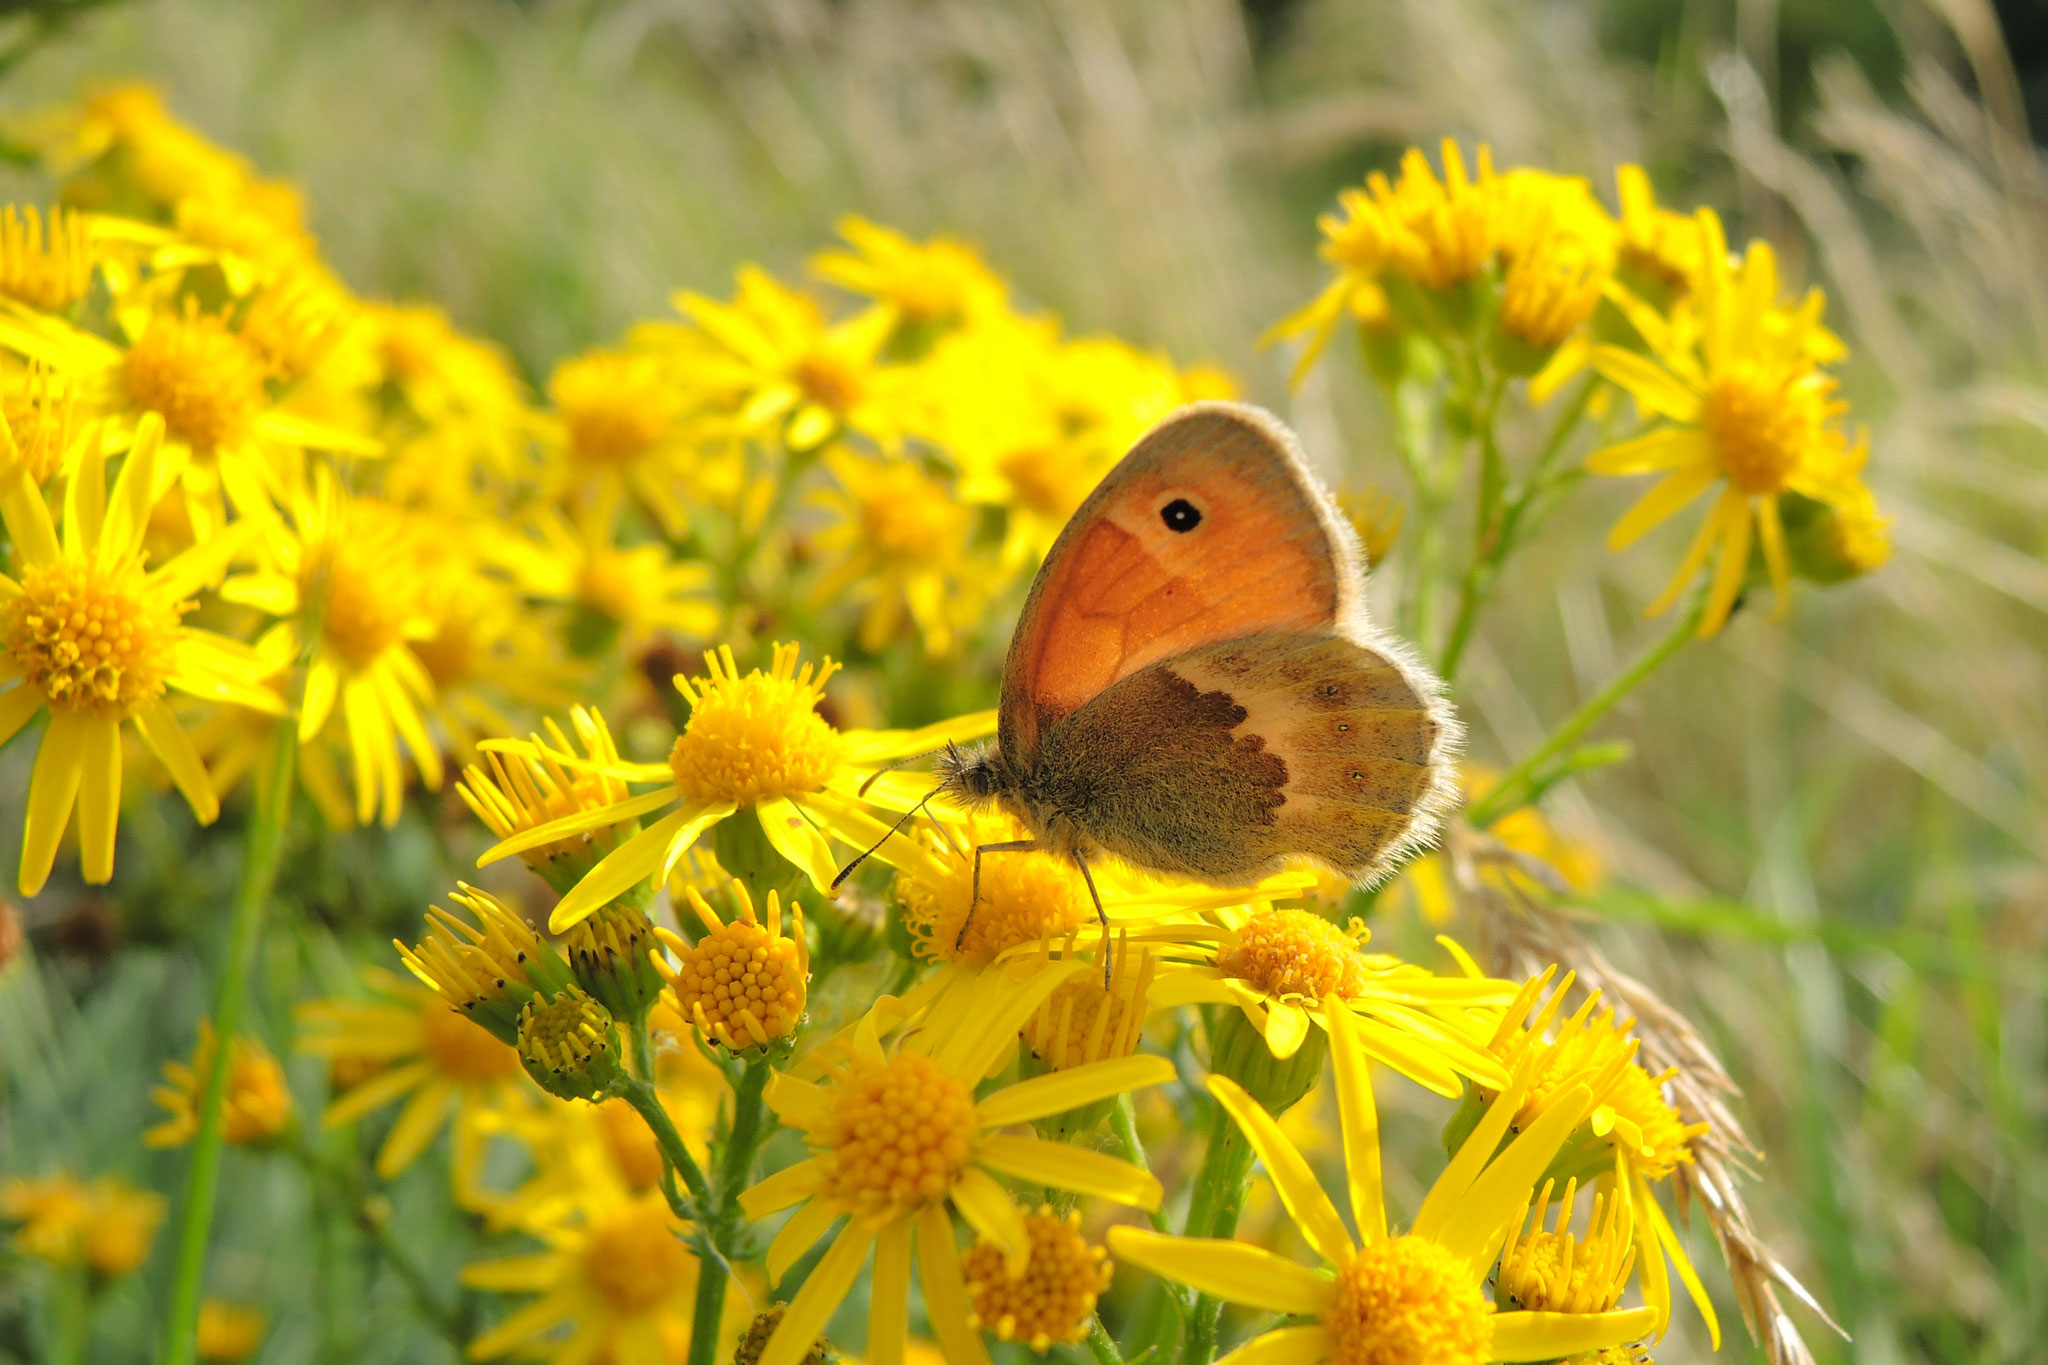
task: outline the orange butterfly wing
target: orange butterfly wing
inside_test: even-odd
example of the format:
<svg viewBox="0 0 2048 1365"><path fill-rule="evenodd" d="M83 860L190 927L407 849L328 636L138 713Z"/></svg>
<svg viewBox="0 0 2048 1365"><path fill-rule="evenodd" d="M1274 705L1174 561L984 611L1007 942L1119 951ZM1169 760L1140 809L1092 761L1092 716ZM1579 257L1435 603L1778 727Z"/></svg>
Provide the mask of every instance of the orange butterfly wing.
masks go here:
<svg viewBox="0 0 2048 1365"><path fill-rule="evenodd" d="M1266 412L1244 405L1209 401L1181 410L1143 437L1082 504L1055 543L1033 584L1006 662L1000 702L999 749L1024 771L1037 765L1041 733L1111 685L1149 665L1203 645L1273 630L1335 629L1359 616L1362 581L1355 538L1311 476L1291 434Z"/></svg>

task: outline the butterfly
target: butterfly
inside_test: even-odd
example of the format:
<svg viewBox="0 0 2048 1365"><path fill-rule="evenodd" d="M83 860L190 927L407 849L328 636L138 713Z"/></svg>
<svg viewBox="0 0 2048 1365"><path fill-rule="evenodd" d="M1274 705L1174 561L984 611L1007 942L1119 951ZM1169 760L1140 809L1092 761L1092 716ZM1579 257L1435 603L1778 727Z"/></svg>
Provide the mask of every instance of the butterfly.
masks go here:
<svg viewBox="0 0 2048 1365"><path fill-rule="evenodd" d="M1250 405L1209 401L1181 408L1137 442L1072 515L1035 577L1005 661L994 746L944 750L935 795L1008 811L1028 837L975 848L973 906L978 904L982 855L1040 849L1078 864L1106 924L1088 864L1101 856L1218 886L1249 885L1292 863L1317 863L1357 883L1373 880L1430 839L1455 798L1454 759L1462 733L1439 682L1403 644L1371 626L1364 602L1364 573L1356 536L1307 466L1294 435L1272 415Z"/></svg>

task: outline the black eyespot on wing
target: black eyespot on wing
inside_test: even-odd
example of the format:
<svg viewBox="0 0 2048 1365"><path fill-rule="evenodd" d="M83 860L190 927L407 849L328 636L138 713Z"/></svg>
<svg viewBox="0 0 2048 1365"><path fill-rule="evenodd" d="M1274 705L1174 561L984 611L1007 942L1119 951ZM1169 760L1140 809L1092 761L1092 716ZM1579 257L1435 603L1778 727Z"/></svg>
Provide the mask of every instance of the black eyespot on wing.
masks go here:
<svg viewBox="0 0 2048 1365"><path fill-rule="evenodd" d="M1185 498L1177 498L1165 505L1160 512L1163 523L1170 529L1180 534L1194 530L1201 522L1203 518L1201 511Z"/></svg>

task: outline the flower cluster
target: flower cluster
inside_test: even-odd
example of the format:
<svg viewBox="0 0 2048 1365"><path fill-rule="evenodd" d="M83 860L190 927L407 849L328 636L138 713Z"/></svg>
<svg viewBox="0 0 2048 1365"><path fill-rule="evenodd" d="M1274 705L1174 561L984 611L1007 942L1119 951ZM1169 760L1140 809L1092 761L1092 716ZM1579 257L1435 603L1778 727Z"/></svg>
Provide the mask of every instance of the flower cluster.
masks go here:
<svg viewBox="0 0 2048 1365"><path fill-rule="evenodd" d="M189 1150L203 1196L219 1159L295 1161L325 1218L373 1244L428 1324L473 1359L799 1365L853 1344L878 1363L933 1349L957 1365L1090 1343L1097 1357L1205 1364L1239 1332L1245 1360L1352 1365L1638 1357L1672 1321L1674 1272L1716 1335L1715 1308L1668 1213L1713 1129L1630 1020L1558 968L1498 980L1451 938L1415 943L1384 912L1395 900L1293 864L1250 886L1211 887L1033 845L1007 811L960 809L906 763L997 731L993 676L1007 621L1067 518L1134 439L1186 401L1230 395L1230 380L1027 310L971 247L848 219L799 280L746 266L725 299L685 291L609 345L566 359L530 394L507 358L427 306L360 299L323 261L299 197L176 121L143 89L101 91L40 125L60 204L0 215L0 743L44 716L26 798L20 889L39 892L76 811L81 878L111 881L120 811L168 783L202 823L236 802L245 861L224 1007L155 1094L167 1117L144 1141ZM1580 181L1445 149L1441 178L1419 152L1346 196L1322 226L1337 279L1278 333L1307 336L1304 366L1348 323L1399 402L1418 394L1479 454L1477 537L1447 630L1430 606L1440 557L1407 574L1403 621L1450 674L1502 566L1564 489L1555 460L1585 415L1632 396L1647 425L1590 455L1595 473L1665 475L1614 530L1618 548L1712 488L1719 498L1660 607L1714 567L1685 635L1720 629L1752 572L1834 581L1877 566L1884 538L1826 369L1842 356L1815 295L1785 302L1767 245L1731 259L1713 213L1670 214L1627 167L1617 217ZM1536 900L1590 883L1598 862L1554 832L1535 803L1592 758L1578 743L1596 710L1472 793L1471 817L1400 884L1432 921L1450 922L1473 840L1516 856L1467 883ZM139 1265L163 1208L152 1196L61 1175L0 1186L14 1247L65 1275L119 1276ZM334 830L406 822L466 870L387 958L371 914L281 847L336 848ZM277 886L318 991L294 1003L292 1051L324 1063L326 1101L311 1121L235 995ZM166 1350L236 1360L260 1347L265 1313L199 1297L208 1204L187 1211ZM1407 449L1416 515L1374 492L1345 500L1375 567L1396 555L1403 528L1439 543L1463 466ZM1446 1119L1444 1158L1388 1181L1373 1086L1408 1083ZM446 1174L462 1268L423 1267L390 1213L423 1161ZM1512 479L1494 425L1511 384L1538 407L1576 386L1551 447ZM1237 1236L1256 1165L1318 1268ZM1314 1099L1340 1115L1320 1150L1301 1127ZM444 1311L457 1277L480 1308Z"/></svg>

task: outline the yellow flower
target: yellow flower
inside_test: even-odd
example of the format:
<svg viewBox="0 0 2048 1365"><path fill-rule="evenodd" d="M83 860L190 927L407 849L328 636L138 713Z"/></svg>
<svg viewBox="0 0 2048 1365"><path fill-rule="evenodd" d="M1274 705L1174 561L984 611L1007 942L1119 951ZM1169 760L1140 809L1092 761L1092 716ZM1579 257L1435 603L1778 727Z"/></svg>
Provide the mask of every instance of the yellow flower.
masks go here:
<svg viewBox="0 0 2048 1365"><path fill-rule="evenodd" d="M1621 550L1718 485L1721 490L1662 596L1647 609L1653 615L1668 609L1714 555L1712 586L1699 630L1703 637L1717 632L1729 615L1748 569L1753 538L1760 546L1782 614L1790 578L1780 503L1789 492L1829 502L1863 458L1834 423L1847 407L1834 398L1835 383L1812 359L1821 308L1818 290L1796 311L1779 305L1775 256L1766 242L1753 242L1739 265L1730 262L1718 219L1704 208L1698 216L1704 252L1689 298L1677 317L1668 322L1641 304L1626 309L1651 353L1648 357L1610 344L1598 347L1593 361L1600 373L1632 394L1643 409L1668 423L1595 453L1586 465L1594 473L1618 476L1658 473L1663 477L1617 522L1607 539L1610 549Z"/></svg>
<svg viewBox="0 0 2048 1365"><path fill-rule="evenodd" d="M1495 1360L1547 1360L1624 1341L1648 1330L1651 1310L1588 1313L1533 1313L1487 1302L1479 1286L1524 1211L1534 1182L1593 1102L1583 1085L1557 1097L1540 1118L1502 1147L1527 1080L1518 1076L1438 1176L1405 1234L1391 1236L1382 1187L1378 1126L1364 1050L1349 1011L1330 1005L1325 1012L1336 1070L1348 1189L1358 1237L1355 1241L1307 1162L1269 1115L1230 1080L1212 1075L1208 1087L1242 1129L1299 1230L1327 1268L1318 1272L1248 1243L1173 1236L1125 1226L1110 1229L1110 1249L1119 1258L1213 1296L1306 1321L1266 1331L1239 1348L1239 1358L1269 1365L1375 1365L1390 1361L1469 1365Z"/></svg>
<svg viewBox="0 0 2048 1365"><path fill-rule="evenodd" d="M52 209L46 218L33 206L19 208L10 205L0 210L0 294L36 309L58 313L85 296L90 287L96 262L85 217L72 210Z"/></svg>
<svg viewBox="0 0 2048 1365"><path fill-rule="evenodd" d="M922 329L972 325L1005 308L1007 290L1002 280L991 271L972 247L943 234L919 244L896 230L847 214L835 226L850 249L834 249L814 254L808 263L814 276L853 293L864 295L891 307L903 324Z"/></svg>
<svg viewBox="0 0 2048 1365"><path fill-rule="evenodd" d="M613 504L621 493L629 494L671 535L683 534L689 522L679 497L683 463L691 453L684 418L688 394L670 373L665 359L653 354L597 350L562 362L547 385L562 429L560 474L572 500L603 495Z"/></svg>
<svg viewBox="0 0 2048 1365"><path fill-rule="evenodd" d="M437 905L427 910L428 931L416 948L394 940L394 944L412 975L504 1044L515 1042L520 1011L536 993L550 994L569 983L569 969L552 946L543 942L513 908L489 893L463 883L448 898L475 918L474 925Z"/></svg>
<svg viewBox="0 0 2048 1365"><path fill-rule="evenodd" d="M210 1298L201 1303L197 1327L197 1352L200 1360L231 1365L253 1355L262 1342L267 1320L261 1309Z"/></svg>
<svg viewBox="0 0 2048 1365"><path fill-rule="evenodd" d="M78 451L76 386L57 380L46 366L32 363L18 384L0 391L0 469L11 471L18 467L33 484L45 485L69 470L70 457ZM151 508L152 532L156 517L172 502L166 498ZM191 529L188 523L176 541L180 547L191 543Z"/></svg>
<svg viewBox="0 0 2048 1365"><path fill-rule="evenodd" d="M1093 971L1065 979L1024 1026L1021 1038L1038 1062L1053 1070L1068 1069L1107 1059L1131 1055L1138 1050L1146 1017L1152 1007L1149 994L1158 964L1155 955L1143 948L1132 951L1126 931L1111 950L1109 980L1105 985ZM1060 959L1077 957L1078 931L1070 931L1059 951ZM1051 964L1053 945L1049 934L1041 943L1041 961Z"/></svg>
<svg viewBox="0 0 2048 1365"><path fill-rule="evenodd" d="M1574 977L1567 972L1545 1003L1542 998L1558 975L1554 966L1525 984L1504 1014L1489 1047L1528 1084L1515 1119L1517 1128L1534 1121L1555 1094L1574 1087L1591 1087L1597 1099L1584 1128L1570 1136L1556 1162L1564 1175L1599 1177L1604 1197L1626 1202L1634 1236L1645 1301L1655 1312L1658 1333L1669 1323L1671 1303L1666 1256L1695 1301L1718 1347L1718 1318L1680 1241L1649 1187L1693 1159L1690 1144L1708 1125L1684 1123L1661 1092L1672 1071L1654 1077L1634 1062L1638 1044L1629 1036L1634 1020L1619 1020L1613 1007L1597 1011L1600 995L1592 992L1572 1017L1557 1019Z"/></svg>
<svg viewBox="0 0 2048 1365"><path fill-rule="evenodd" d="M1495 1280L1497 1297L1514 1308L1537 1312L1598 1313L1614 1309L1628 1284L1636 1256L1626 1200L1604 1195L1595 1195L1583 1238L1572 1232L1577 1183L1568 1181L1551 1229L1545 1229L1545 1211L1552 1201L1554 1182L1547 1179L1501 1252Z"/></svg>
<svg viewBox="0 0 2048 1365"><path fill-rule="evenodd" d="M470 765L455 790L472 811L502 842L585 811L606 808L629 799L627 784L612 771L623 762L602 713L579 706L572 709L569 718L583 749L580 754L551 717L544 719L545 736L535 735L525 748L510 752L488 751L481 756L489 771ZM520 851L521 860L559 892L566 892L619 843L638 830L637 821L629 817L625 822L589 827L550 841L528 845Z"/></svg>
<svg viewBox="0 0 2048 1365"><path fill-rule="evenodd" d="M400 501L468 508L478 482L512 477L517 471L536 423L510 361L496 347L458 332L439 309L420 305L369 305L357 329L372 372L365 387L393 392L402 400L381 429L391 448L384 491Z"/></svg>
<svg viewBox="0 0 2048 1365"><path fill-rule="evenodd" d="M433 682L411 645L433 632L425 601L429 589L415 532L399 509L370 499L350 498L322 466L311 489L290 502L292 529L276 526L259 542L260 568L227 581L222 597L285 618L273 631L285 656L294 655L307 622L318 623L297 728L301 744L309 744L337 719L352 761L356 821L395 825L404 794L403 742L428 790L439 790L443 772L440 745L429 736L420 710L434 702Z"/></svg>
<svg viewBox="0 0 2048 1365"><path fill-rule="evenodd" d="M1234 928L1188 927L1150 936L1174 941L1151 994L1158 1008L1194 1003L1236 1006L1278 1060L1292 1057L1325 1017L1324 1002L1334 999L1355 1021L1355 1032L1372 1057L1440 1094L1457 1095L1464 1076L1504 1083L1507 1073L1485 1050L1486 1035L1465 1017L1468 1010L1511 1000L1515 989L1507 982L1435 975L1425 969L1362 949L1369 932L1355 918L1345 930L1306 909L1268 907L1234 917Z"/></svg>
<svg viewBox="0 0 2048 1365"><path fill-rule="evenodd" d="M571 651L586 658L614 648L637 653L667 632L699 640L717 630L721 614L704 596L712 578L704 563L679 559L660 541L628 545L617 540L617 492L601 492L580 502L572 518L544 508L529 512L523 532L483 537L478 548L485 559L506 571L527 595L568 605L571 613L563 634Z"/></svg>
<svg viewBox="0 0 2048 1365"><path fill-rule="evenodd" d="M490 1360L519 1351L521 1359L540 1359L567 1365L604 1359L619 1365L669 1365L687 1356L698 1274L698 1261L681 1240L689 1228L674 1217L658 1189L628 1196L600 1185L584 1191L575 1215L529 1229L545 1248L533 1253L472 1264L461 1273L464 1285L496 1293L537 1295L472 1342L467 1353L472 1360Z"/></svg>
<svg viewBox="0 0 2048 1365"><path fill-rule="evenodd" d="M824 457L839 486L814 499L833 521L814 541L827 566L812 593L812 601L821 606L844 600L867 601L857 637L862 650L880 651L899 635L906 612L929 657L951 653L957 632L979 620L998 570L970 552L976 516L954 491L911 460L872 459L835 446Z"/></svg>
<svg viewBox="0 0 2048 1365"><path fill-rule="evenodd" d="M754 1220L799 1204L766 1253L770 1278L778 1280L843 1218L849 1219L808 1276L761 1358L761 1365L797 1365L875 1252L874 1286L870 1293L868 1354L896 1359L906 1335L910 1271L914 1239L933 1329L954 1365L986 1365L987 1353L969 1323L971 1309L949 1206L1001 1250L1010 1274L1023 1274L1032 1251L1028 1221L996 1176L1156 1209L1162 1194L1158 1181L1138 1167L1085 1149L997 1131L1173 1078L1172 1063L1156 1055L1116 1058L1023 1081L976 1099L975 1087L1014 1045L1018 1031L1060 980L1059 973L1035 973L997 988L955 993L885 1051L873 1012L835 1050L826 1079L818 1084L782 1072L771 1079L767 1101L785 1125L801 1129L813 1156L763 1180L741 1195L741 1208Z"/></svg>
<svg viewBox="0 0 2048 1365"><path fill-rule="evenodd" d="M254 1146L268 1143L289 1129L294 1109L281 1064L258 1040L237 1035L228 1050L228 1075L223 1102L223 1131L226 1142ZM164 1066L165 1084L153 1090L153 1098L168 1114L167 1121L143 1135L144 1143L152 1147L180 1146L194 1139L199 1129L198 1106L218 1059L218 1045L210 1021L202 1021L200 1038L191 1063L171 1062Z"/></svg>
<svg viewBox="0 0 2048 1365"><path fill-rule="evenodd" d="M216 581L245 536L218 533L154 570L145 570L142 547L162 430L160 420L146 418L109 493L97 430L85 440L64 508L61 540L43 496L10 453L11 436L0 442L0 510L18 558L18 579L0 575L0 676L16 683L0 695L0 743L11 737L40 709L51 712L30 781L18 885L25 896L39 892L53 865L57 845L77 802L84 878L95 884L111 880L122 779L121 726L131 721L203 823L216 817L219 805L203 764L166 700L166 689L274 713L283 705L261 681L268 670L245 645L181 623L201 588Z"/></svg>
<svg viewBox="0 0 2048 1365"><path fill-rule="evenodd" d="M893 445L898 429L880 366L879 354L896 322L893 309L876 306L838 323L829 323L816 301L751 265L738 271L736 299L728 305L686 291L675 296L676 307L697 325L689 364L693 382L727 397L734 407L733 422L742 433L773 429L791 451L812 451L842 426L851 427L877 441Z"/></svg>
<svg viewBox="0 0 2048 1365"><path fill-rule="evenodd" d="M567 770L600 771L628 782L664 782L665 789L586 809L526 830L486 851L480 864L674 807L605 856L554 908L549 927L560 933L599 906L644 882L660 884L699 837L746 809L779 855L807 875L820 894L829 894L838 869L828 836L862 848L886 831L855 795L873 764L929 751L947 740L986 735L993 727L993 713L981 713L911 731L837 731L816 710L835 663L798 665L798 646L777 644L770 669L741 675L729 647L705 655L709 677L693 681L677 676L676 685L691 705L691 716L665 764L596 764L537 745L495 741L495 747L558 763ZM869 799L881 804L904 790L885 776Z"/></svg>
<svg viewBox="0 0 2048 1365"><path fill-rule="evenodd" d="M301 1028L298 1049L334 1064L372 1063L377 1069L358 1084L332 1099L322 1122L330 1128L346 1125L399 1099L409 1097L376 1156L376 1171L381 1179L393 1179L426 1149L455 1109L455 1166L458 1189L472 1189L481 1155L481 1136L474 1122L477 1108L501 1104L524 1087L518 1053L450 1006L438 993L373 967L363 974L373 993L368 999L331 999L306 1003L296 1012Z"/></svg>
<svg viewBox="0 0 2048 1365"><path fill-rule="evenodd" d="M1025 1218L1030 1252L1021 1273L1012 1273L1004 1248L986 1237L978 1240L962 1260L967 1295L973 1307L968 1326L989 1330L1001 1341L1020 1341L1042 1356L1056 1342L1077 1343L1088 1336L1098 1296L1108 1289L1113 1273L1103 1248L1090 1245L1082 1235L1078 1210L1059 1217L1047 1204Z"/></svg>
<svg viewBox="0 0 2048 1365"><path fill-rule="evenodd" d="M85 1266L98 1275L111 1278L129 1274L144 1262L167 1207L163 1197L152 1192L139 1190L114 1177L100 1177L88 1183L66 1172L38 1179L10 1178L0 1182L0 1220L18 1223L11 1242L16 1251L59 1266Z"/></svg>
<svg viewBox="0 0 2048 1365"><path fill-rule="evenodd" d="M730 889L740 917L724 922L693 886L684 893L706 932L694 945L663 929L658 934L677 961L674 967L657 958L679 1015L692 1022L707 1044L716 1043L733 1052L762 1047L778 1039L793 1038L804 1017L810 972L808 946L801 907L793 901L791 935L784 937L777 892L768 891L766 924L756 918L752 900L743 883L733 880Z"/></svg>

